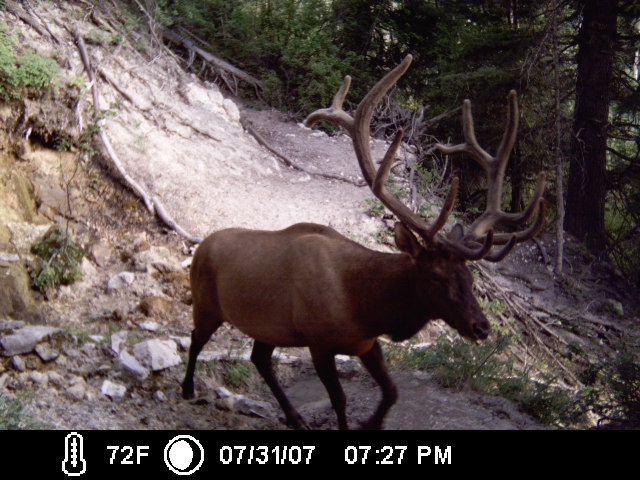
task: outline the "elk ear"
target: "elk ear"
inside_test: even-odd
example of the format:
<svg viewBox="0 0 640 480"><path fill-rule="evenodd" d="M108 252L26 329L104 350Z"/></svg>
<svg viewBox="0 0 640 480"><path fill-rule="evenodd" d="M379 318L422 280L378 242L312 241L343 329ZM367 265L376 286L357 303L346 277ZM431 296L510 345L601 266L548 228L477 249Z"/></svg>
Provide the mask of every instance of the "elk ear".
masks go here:
<svg viewBox="0 0 640 480"><path fill-rule="evenodd" d="M394 227L395 235L395 242L400 251L410 254L414 259L418 256L422 249L422 247L412 232L401 222L396 222Z"/></svg>
<svg viewBox="0 0 640 480"><path fill-rule="evenodd" d="M447 236L448 239L455 242L455 241L459 241L463 238L464 234L464 230L461 224L457 222Z"/></svg>

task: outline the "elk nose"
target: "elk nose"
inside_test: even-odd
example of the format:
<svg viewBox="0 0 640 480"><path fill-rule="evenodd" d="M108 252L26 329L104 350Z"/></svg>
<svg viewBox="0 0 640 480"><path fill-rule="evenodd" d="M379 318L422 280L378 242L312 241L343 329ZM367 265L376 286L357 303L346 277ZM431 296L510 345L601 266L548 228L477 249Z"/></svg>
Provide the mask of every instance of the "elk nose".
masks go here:
<svg viewBox="0 0 640 480"><path fill-rule="evenodd" d="M475 322L472 326L472 331L474 335L476 340L483 340L487 338L490 332L490 325L488 321L484 320L485 321L481 321Z"/></svg>

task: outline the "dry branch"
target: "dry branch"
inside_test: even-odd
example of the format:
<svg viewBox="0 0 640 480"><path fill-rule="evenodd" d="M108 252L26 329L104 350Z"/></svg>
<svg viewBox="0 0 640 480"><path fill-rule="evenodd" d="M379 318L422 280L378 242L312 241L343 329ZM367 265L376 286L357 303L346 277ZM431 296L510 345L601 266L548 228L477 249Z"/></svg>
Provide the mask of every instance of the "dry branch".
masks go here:
<svg viewBox="0 0 640 480"><path fill-rule="evenodd" d="M141 107L140 107L130 94L119 85L102 67L98 66L96 70L102 77L105 80L123 97L130 103L140 109L145 110Z"/></svg>
<svg viewBox="0 0 640 480"><path fill-rule="evenodd" d="M153 204L155 208L156 213L161 220L172 229L182 236L188 240L193 243L201 243L204 238L192 235L187 232L179 225L173 219L166 211L163 205L156 196L152 197Z"/></svg>
<svg viewBox="0 0 640 480"><path fill-rule="evenodd" d="M477 285L482 294L490 298L499 298L506 306L511 316L522 324L527 335L533 339L546 358L550 360L565 374L565 378L575 385L580 385L580 380L558 359L558 353L567 346L568 342L549 325L536 318L532 311L537 307L521 297L514 292L505 290L496 283L491 276L481 264L475 264L481 275L481 280ZM542 336L542 332L547 335Z"/></svg>
<svg viewBox="0 0 640 480"><path fill-rule="evenodd" d="M190 241L196 243L200 242L201 238L191 235L178 225L166 211L163 205L157 197L150 197L142 186L135 181L126 171L111 144L103 128L104 119L97 120L98 131L98 135L107 154L106 156L110 161L111 165L115 168L127 186L143 200L147 208L152 215L155 214L167 225L172 229ZM71 31L77 45L86 71L89 78L96 112L100 112L100 103L96 80L84 42L78 31L75 29Z"/></svg>
<svg viewBox="0 0 640 480"><path fill-rule="evenodd" d="M206 51L197 46L191 41L183 36L165 28L162 28L159 33L165 39L175 44L181 45L191 53L196 54L202 58L206 62L210 64L217 71L226 72L238 78L251 85L256 89L262 89L262 83L256 78L244 71Z"/></svg>
<svg viewBox="0 0 640 480"><path fill-rule="evenodd" d="M6 10L10 12L25 23L32 27L35 30L42 36L46 37L48 36L52 38L56 43L60 43L59 39L54 35L46 28L42 27L37 20L34 19L32 15L23 8L18 2L11 0L6 0Z"/></svg>

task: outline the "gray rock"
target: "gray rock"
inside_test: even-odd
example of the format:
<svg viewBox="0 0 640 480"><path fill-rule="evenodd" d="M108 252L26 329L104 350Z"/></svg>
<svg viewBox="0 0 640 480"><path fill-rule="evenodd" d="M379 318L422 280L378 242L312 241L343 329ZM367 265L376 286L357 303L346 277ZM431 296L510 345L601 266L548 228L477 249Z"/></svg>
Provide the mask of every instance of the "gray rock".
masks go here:
<svg viewBox="0 0 640 480"><path fill-rule="evenodd" d="M113 276L109 280L107 284L107 290L117 290L122 289L130 285L134 282L135 278L135 274L131 272L127 272L125 271Z"/></svg>
<svg viewBox="0 0 640 480"><path fill-rule="evenodd" d="M126 346L129 332L125 330L122 330L111 335L111 349L118 355L125 346Z"/></svg>
<svg viewBox="0 0 640 480"><path fill-rule="evenodd" d="M34 348L35 352L38 356L43 362L48 362L54 360L58 357L60 353L56 350L45 344L39 344Z"/></svg>
<svg viewBox="0 0 640 480"><path fill-rule="evenodd" d="M607 299L606 303L610 311L619 317L624 317L624 308L622 304L618 301L613 299Z"/></svg>
<svg viewBox="0 0 640 480"><path fill-rule="evenodd" d="M134 268L138 271L150 272L152 268L163 273L179 271L184 270L177 258L173 256L168 248L164 247L158 247L152 246L147 250L136 253L133 258Z"/></svg>
<svg viewBox="0 0 640 480"><path fill-rule="evenodd" d="M157 371L178 365L182 362L181 358L177 352L177 346L175 342L171 340L163 340L153 339L139 343L134 346L133 353L136 358L145 366L154 371Z"/></svg>
<svg viewBox="0 0 640 480"><path fill-rule="evenodd" d="M26 326L16 331L12 334L0 338L0 346L2 346L1 354L5 356L12 356L31 352L39 342L51 336L56 333L61 332L61 329L52 327L35 325L36 326Z"/></svg>
<svg viewBox="0 0 640 480"><path fill-rule="evenodd" d="M12 357L10 363L11 367L17 371L23 372L26 370L26 366L24 361L21 357L17 356L13 356L15 357Z"/></svg>
<svg viewBox="0 0 640 480"><path fill-rule="evenodd" d="M136 323L142 329L148 331L154 332L159 330L161 325L156 322L149 320L145 321Z"/></svg>
<svg viewBox="0 0 640 480"><path fill-rule="evenodd" d="M16 254L13 254L5 252L0 252L0 262L16 262L20 261L20 257Z"/></svg>
<svg viewBox="0 0 640 480"><path fill-rule="evenodd" d="M88 397L88 389L89 387L83 377L74 376L70 381L65 391L65 395L72 400L81 401Z"/></svg>
<svg viewBox="0 0 640 480"><path fill-rule="evenodd" d="M98 275L98 271L89 260L85 257L83 257L80 264L80 268L82 273L82 280L76 283L82 284L86 284L87 288L93 284L93 279Z"/></svg>
<svg viewBox="0 0 640 480"><path fill-rule="evenodd" d="M158 390L159 391L154 392L153 397L156 400L162 402L167 402L168 399L166 395L162 391Z"/></svg>
<svg viewBox="0 0 640 480"><path fill-rule="evenodd" d="M38 386L42 387L46 387L48 383L49 378L48 378L47 374L41 372L35 371L28 373L28 377L31 382Z"/></svg>
<svg viewBox="0 0 640 480"><path fill-rule="evenodd" d="M186 351L188 351L190 347L191 343L191 337L185 337L171 336L170 338L172 339L177 343L181 350Z"/></svg>
<svg viewBox="0 0 640 480"><path fill-rule="evenodd" d="M89 247L89 255L92 260L100 267L104 267L108 265L111 259L113 249L109 243L105 240L101 240Z"/></svg>
<svg viewBox="0 0 640 480"><path fill-rule="evenodd" d="M234 396L234 394L226 388L224 387L219 387L221 386L214 388L214 391L219 398L224 398L232 396Z"/></svg>
<svg viewBox="0 0 640 480"><path fill-rule="evenodd" d="M126 349L123 349L120 353L118 357L115 362L116 367L123 372L136 378L137 380L142 381L147 378L149 374L149 370L140 364L135 357L128 353Z"/></svg>
<svg viewBox="0 0 640 480"><path fill-rule="evenodd" d="M122 385L112 382L109 380L105 380L102 385L101 390L102 394L109 397L113 400L119 400L123 398L126 393L126 387Z"/></svg>
<svg viewBox="0 0 640 480"><path fill-rule="evenodd" d="M233 411L250 416L257 416L265 418L270 418L274 417L274 408L269 402L256 401L242 395L235 394L223 387L217 387L215 391L219 398L215 403L217 408L228 411Z"/></svg>
<svg viewBox="0 0 640 480"><path fill-rule="evenodd" d="M17 320L0 319L0 331L8 331L15 330L21 328L25 325L25 322Z"/></svg>
<svg viewBox="0 0 640 480"><path fill-rule="evenodd" d="M49 383L58 387L60 387L64 386L65 382L65 380L63 376L59 373L53 370L51 370L46 372L46 374L48 378L48 383Z"/></svg>

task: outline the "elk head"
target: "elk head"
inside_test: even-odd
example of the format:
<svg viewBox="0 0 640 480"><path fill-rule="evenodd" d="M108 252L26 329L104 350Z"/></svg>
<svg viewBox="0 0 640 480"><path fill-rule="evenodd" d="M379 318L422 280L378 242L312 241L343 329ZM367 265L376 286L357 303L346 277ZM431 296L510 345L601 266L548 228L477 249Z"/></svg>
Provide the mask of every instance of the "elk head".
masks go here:
<svg viewBox="0 0 640 480"><path fill-rule="evenodd" d="M396 153L403 139L403 130L397 132L379 167L375 168L370 145L370 124L373 111L382 98L406 71L413 60L408 54L404 60L377 83L360 102L353 116L343 110L342 106L351 84L351 77L347 76L334 98L331 107L315 111L304 120L308 127L321 120L340 125L350 135L362 174L373 193L399 220L395 227L395 241L399 249L410 256L415 263L417 298L424 302L430 318L441 318L465 337L475 340L485 339L490 331L490 325L472 293L472 275L466 265L466 261L483 259L494 262L502 260L516 244L532 238L543 227L544 207L542 199L544 188L544 174L540 175L534 195L528 207L520 213L506 213L501 209L503 184L506 166L516 138L519 116L516 91L509 92L507 120L504 135L494 157L480 147L475 137L470 101L465 99L462 116L464 143L453 146L438 144L434 147L445 154L464 153L480 164L488 175L486 210L466 229L460 224L456 224L445 237L441 232L455 203L459 182L457 177L453 179L443 207L435 220L428 222L415 213L387 189L386 183ZM537 218L531 226L515 233L493 233L498 224L520 225L537 213ZM393 335L394 340L402 340L416 332L408 326L406 332L401 331Z"/></svg>

